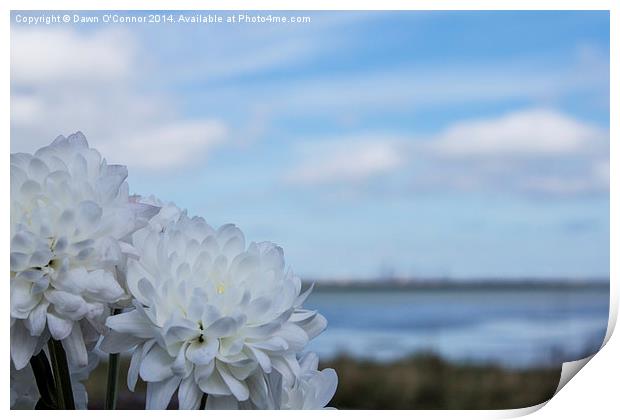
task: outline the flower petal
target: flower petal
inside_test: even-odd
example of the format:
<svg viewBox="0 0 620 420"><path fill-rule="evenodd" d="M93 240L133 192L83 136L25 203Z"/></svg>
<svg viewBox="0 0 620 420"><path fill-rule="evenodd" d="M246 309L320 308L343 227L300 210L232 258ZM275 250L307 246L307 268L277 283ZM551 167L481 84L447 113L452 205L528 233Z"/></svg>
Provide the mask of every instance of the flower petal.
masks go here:
<svg viewBox="0 0 620 420"><path fill-rule="evenodd" d="M20 370L27 366L31 357L32 357L37 345L38 337L32 336L30 334L21 321L17 321L11 326L10 349L11 357L16 369Z"/></svg>
<svg viewBox="0 0 620 420"><path fill-rule="evenodd" d="M184 410L194 410L199 408L201 400L203 393L195 382L193 376L189 376L182 380L180 385L178 394L179 404L179 409Z"/></svg>
<svg viewBox="0 0 620 420"><path fill-rule="evenodd" d="M115 331L109 331L103 338L100 346L101 350L109 354L125 352L131 349L145 340L128 334L119 333Z"/></svg>
<svg viewBox="0 0 620 420"><path fill-rule="evenodd" d="M193 342L187 349L186 354L187 358L193 363L197 365L204 365L210 363L217 354L219 347L219 343L217 339L208 338L201 343L197 341Z"/></svg>
<svg viewBox="0 0 620 420"><path fill-rule="evenodd" d="M240 401L246 401L249 397L249 390L248 386L244 382L239 380L233 376L227 367L218 364L217 368L223 380L229 388L231 393Z"/></svg>
<svg viewBox="0 0 620 420"><path fill-rule="evenodd" d="M30 313L28 318L24 322L25 327L30 331L31 335L36 336L41 335L45 327L46 323L46 319L47 311L49 303L42 300Z"/></svg>
<svg viewBox="0 0 620 420"><path fill-rule="evenodd" d="M81 330L79 324L75 323L70 334L66 339L62 340L62 344L65 350L69 363L74 366L82 367L88 365L88 355Z"/></svg>
<svg viewBox="0 0 620 420"><path fill-rule="evenodd" d="M161 410L166 409L174 392L181 382L181 378L177 376L173 376L165 380L157 382L150 382L147 384L146 405L146 409L157 410Z"/></svg>
<svg viewBox="0 0 620 420"><path fill-rule="evenodd" d="M18 278L14 279L11 279L10 296L10 302L11 316L14 318L24 319L28 317L30 311L34 309L40 300L40 295L36 296L31 293L32 285L31 283L24 281Z"/></svg>
<svg viewBox="0 0 620 420"><path fill-rule="evenodd" d="M63 291L50 289L49 291L45 292L45 298L54 306L54 310L59 317L70 320L79 320L85 316L89 309L89 306L81 296L66 292Z"/></svg>
<svg viewBox="0 0 620 420"><path fill-rule="evenodd" d="M337 388L338 382L338 378L336 373L334 369L328 368L318 373L319 384L315 388L317 391L316 399L317 403L317 408L322 408L326 406L331 400L335 394Z"/></svg>
<svg viewBox="0 0 620 420"><path fill-rule="evenodd" d="M47 312L47 322L48 328L53 338L57 340L62 340L68 337L72 330L73 326L73 321L62 318L52 313Z"/></svg>
<svg viewBox="0 0 620 420"><path fill-rule="evenodd" d="M308 343L309 339L308 334L300 327L294 324L290 323L285 323L277 334L285 340L289 345L291 349L300 350Z"/></svg>
<svg viewBox="0 0 620 420"><path fill-rule="evenodd" d="M141 313L134 309L128 312L121 313L107 318L106 325L113 330L119 333L123 333L133 335L139 338L150 338L154 336L153 326L152 322Z"/></svg>
<svg viewBox="0 0 620 420"><path fill-rule="evenodd" d="M306 332L310 340L314 338L324 331L327 326L327 322L326 318L322 315L317 313L312 317L302 321L296 323Z"/></svg>
<svg viewBox="0 0 620 420"><path fill-rule="evenodd" d="M142 379L148 382L158 382L168 378L173 375L171 368L174 360L168 353L158 346L154 346L143 358L140 369L140 375Z"/></svg>
<svg viewBox="0 0 620 420"><path fill-rule="evenodd" d="M133 392L135 390L135 386L137 382L139 374L140 363L142 359L142 353L141 349L136 349L133 353L131 359L130 364L127 375L127 385L129 390Z"/></svg>
<svg viewBox="0 0 620 420"><path fill-rule="evenodd" d="M272 368L270 359L263 351L258 349L251 346L247 346L257 362L258 362L262 370L266 373L270 373Z"/></svg>
<svg viewBox="0 0 620 420"><path fill-rule="evenodd" d="M205 335L216 338L229 336L234 333L238 326L237 320L231 317L222 317L214 322L210 325L205 328Z"/></svg>
<svg viewBox="0 0 620 420"><path fill-rule="evenodd" d="M203 375L198 382L200 389L205 393L209 395L223 396L230 395L230 389L223 380L218 370L214 369L209 375Z"/></svg>

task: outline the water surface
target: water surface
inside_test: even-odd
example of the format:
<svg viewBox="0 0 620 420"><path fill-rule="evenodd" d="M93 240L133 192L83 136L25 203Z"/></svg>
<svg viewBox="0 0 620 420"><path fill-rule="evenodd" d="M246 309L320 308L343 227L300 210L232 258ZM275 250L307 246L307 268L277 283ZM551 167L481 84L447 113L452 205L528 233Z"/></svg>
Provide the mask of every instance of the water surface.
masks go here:
<svg viewBox="0 0 620 420"><path fill-rule="evenodd" d="M392 360L422 351L431 351L451 360L479 362L496 362L506 366L542 365L575 359L600 347L607 328L609 301L609 288L599 285L587 287L451 287L428 289L358 289L316 290L308 300L306 306L320 311L329 321L329 328L310 344L310 349L317 352L325 359L341 354L347 354L354 357L381 360Z"/></svg>

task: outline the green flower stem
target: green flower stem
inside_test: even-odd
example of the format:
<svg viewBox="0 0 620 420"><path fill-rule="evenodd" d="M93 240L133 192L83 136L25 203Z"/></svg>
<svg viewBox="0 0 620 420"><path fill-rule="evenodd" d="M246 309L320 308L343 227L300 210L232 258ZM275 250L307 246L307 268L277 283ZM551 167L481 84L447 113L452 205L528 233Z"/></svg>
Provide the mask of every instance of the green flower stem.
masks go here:
<svg viewBox="0 0 620 420"><path fill-rule="evenodd" d="M36 405L35 409L56 409L56 402L57 398L55 388L54 377L45 352L42 349L38 354L33 356L30 360L30 364L32 368L39 393L40 394L40 398Z"/></svg>
<svg viewBox="0 0 620 420"><path fill-rule="evenodd" d="M206 405L207 395L206 393L203 393L200 404L199 410L205 410Z"/></svg>
<svg viewBox="0 0 620 420"><path fill-rule="evenodd" d="M61 342L51 338L48 343L48 344L56 388L57 404L57 409L71 410L75 409L73 394L72 390L70 374L67 362L66 355Z"/></svg>
<svg viewBox="0 0 620 420"><path fill-rule="evenodd" d="M119 353L109 354L107 385L105 407L103 407L107 410L115 410L116 408L118 393L118 383L120 367L119 358ZM114 309L113 315L117 315L121 312L120 309Z"/></svg>

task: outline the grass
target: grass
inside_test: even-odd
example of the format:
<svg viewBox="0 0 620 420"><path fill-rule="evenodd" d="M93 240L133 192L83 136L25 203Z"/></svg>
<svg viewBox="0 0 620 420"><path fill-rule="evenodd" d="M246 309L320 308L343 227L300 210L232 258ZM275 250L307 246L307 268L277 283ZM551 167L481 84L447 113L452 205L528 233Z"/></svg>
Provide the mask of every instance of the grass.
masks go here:
<svg viewBox="0 0 620 420"><path fill-rule="evenodd" d="M335 368L339 377L339 386L331 405L340 409L503 409L527 407L541 403L552 397L559 381L561 368L536 368L521 370L512 370L490 364L480 365L448 362L436 356L428 354L415 356L402 360L386 364L343 357L324 362L322 366ZM118 409L140 409L144 407L145 385L139 380L136 393L129 392L126 386L127 359L122 357ZM93 373L86 385L89 392L89 408L103 409L106 388L107 364L103 362ZM176 401L172 401L170 408L176 408Z"/></svg>
<svg viewBox="0 0 620 420"><path fill-rule="evenodd" d="M447 362L434 355L419 355L403 360L386 364L341 357L324 364L337 370L339 378L339 387L331 405L340 409L503 409L527 407L544 402L552 397L559 381L561 368L539 368L523 370L512 370L493 365L479 365Z"/></svg>

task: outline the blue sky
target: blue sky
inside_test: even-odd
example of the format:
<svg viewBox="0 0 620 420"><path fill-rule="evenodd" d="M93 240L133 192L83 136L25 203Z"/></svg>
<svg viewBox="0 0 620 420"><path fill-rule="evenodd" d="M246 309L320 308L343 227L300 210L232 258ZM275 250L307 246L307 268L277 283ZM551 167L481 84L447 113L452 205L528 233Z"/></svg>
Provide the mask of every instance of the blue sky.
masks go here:
<svg viewBox="0 0 620 420"><path fill-rule="evenodd" d="M12 151L32 151L60 134L81 130L111 161L129 165L131 190L169 200L214 224L236 222L251 240L271 240L283 246L289 264L302 276L317 278L370 278L385 274L425 277L606 277L609 272L609 18L606 12L471 12L313 12L308 24L200 25L93 24L24 25L16 22L16 15L40 16L41 12L12 12Z"/></svg>

